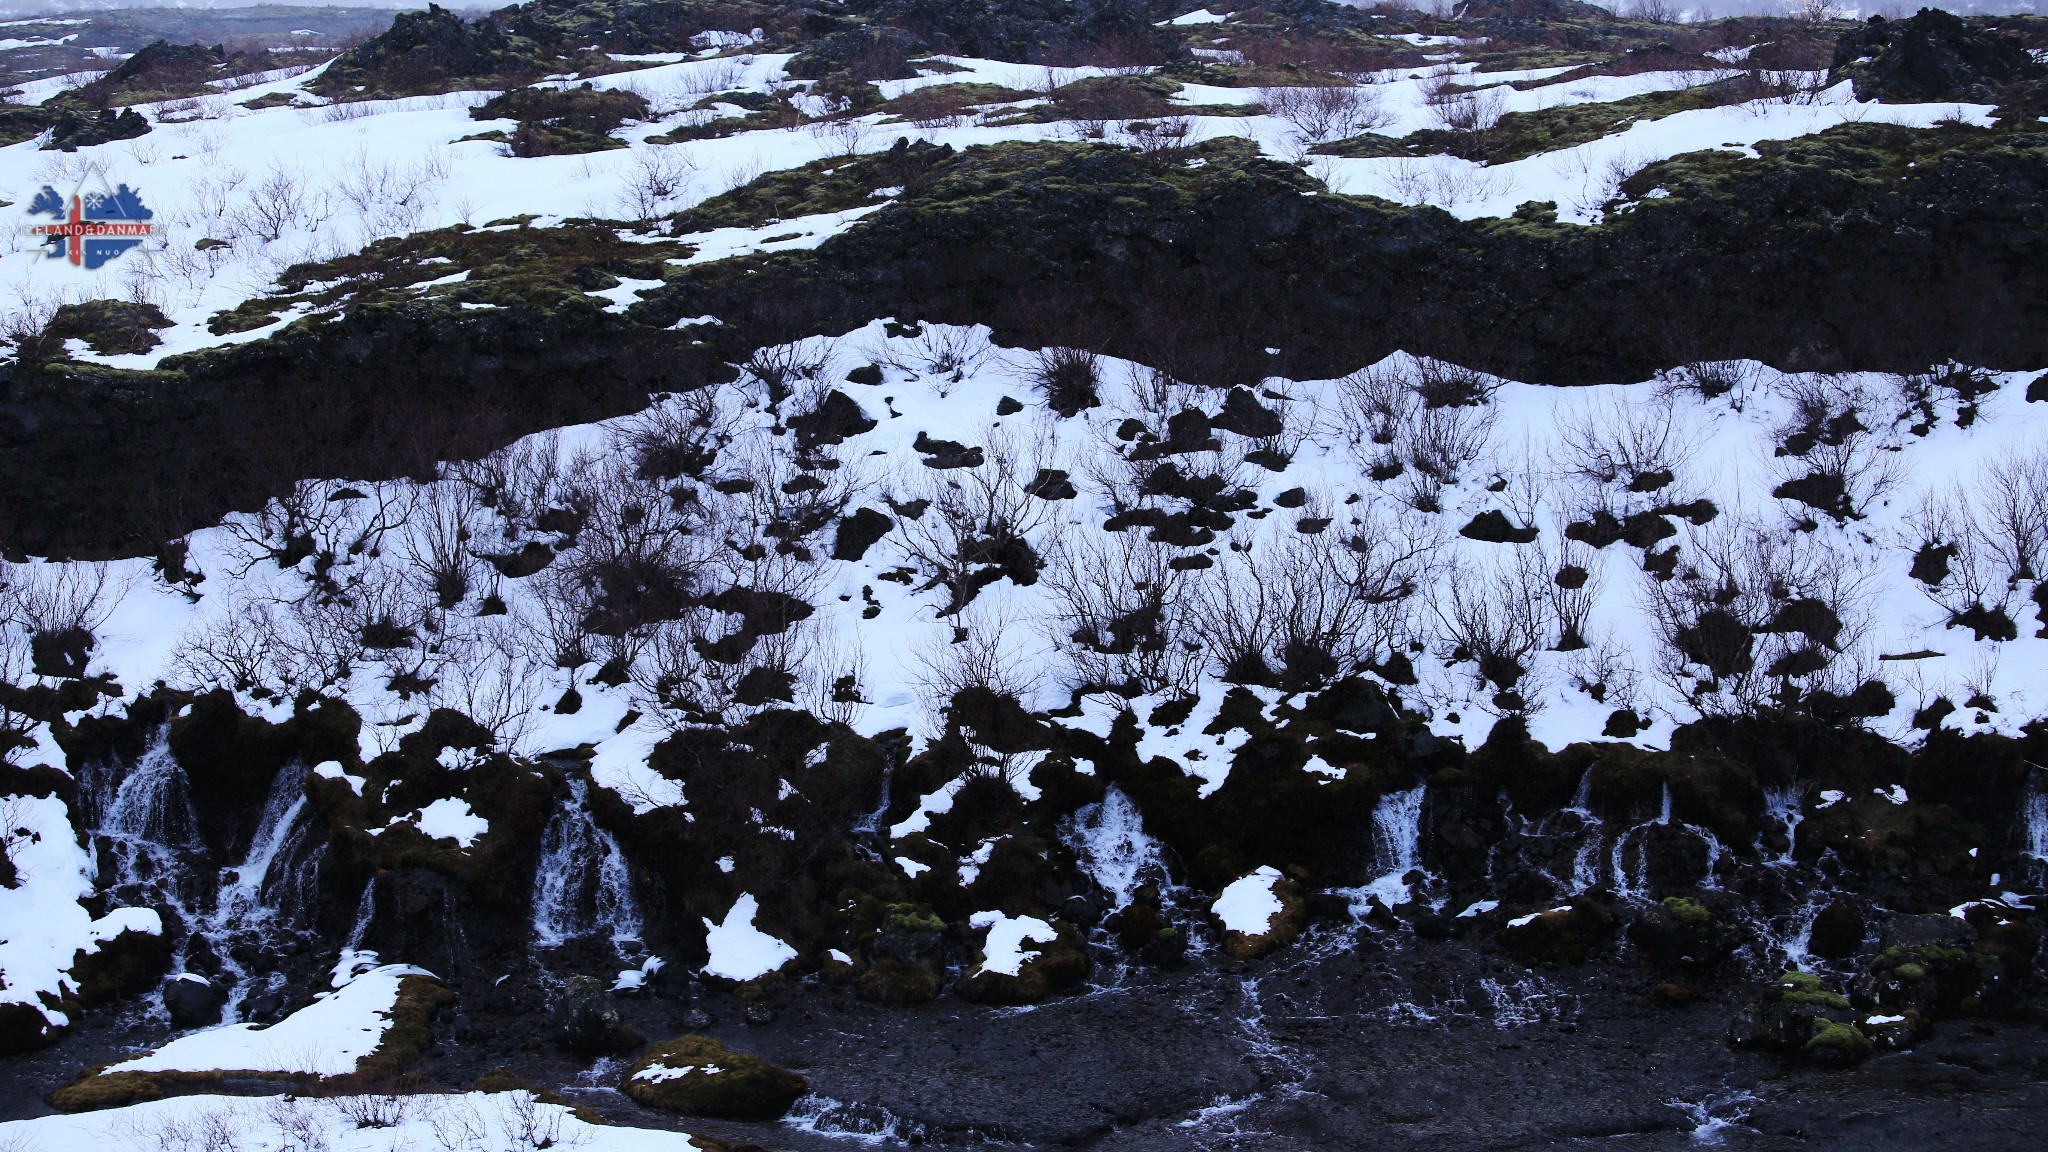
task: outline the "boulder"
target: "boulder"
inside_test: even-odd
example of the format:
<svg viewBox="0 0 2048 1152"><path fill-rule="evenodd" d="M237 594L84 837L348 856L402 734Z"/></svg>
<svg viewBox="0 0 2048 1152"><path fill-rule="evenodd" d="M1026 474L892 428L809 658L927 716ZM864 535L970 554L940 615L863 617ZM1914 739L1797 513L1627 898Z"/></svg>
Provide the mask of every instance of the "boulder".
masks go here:
<svg viewBox="0 0 2048 1152"><path fill-rule="evenodd" d="M759 1057L730 1051L711 1037L691 1035L651 1047L630 1069L621 1085L626 1094L642 1105L707 1118L761 1122L777 1120L809 1089L805 1079Z"/></svg>
<svg viewBox="0 0 2048 1152"><path fill-rule="evenodd" d="M552 1007L555 1041L567 1050L584 1055L630 1051L645 1039L625 1023L605 984L596 978L585 975L570 976Z"/></svg>
<svg viewBox="0 0 2048 1152"><path fill-rule="evenodd" d="M1648 956L1661 963L1701 967L1713 965L1725 959L1744 943L1742 933L1700 901L1687 897L1668 897L1660 903L1649 907L1629 925L1628 938Z"/></svg>
<svg viewBox="0 0 2048 1152"><path fill-rule="evenodd" d="M173 1024L180 1028L199 1028L220 1024L227 991L202 977L191 973L181 973L165 981L161 993L164 1006Z"/></svg>
<svg viewBox="0 0 2048 1152"><path fill-rule="evenodd" d="M1824 908L1816 917L1809 931L1808 952L1817 957L1830 960L1848 959L1861 947L1866 931L1863 915L1853 902L1838 898Z"/></svg>

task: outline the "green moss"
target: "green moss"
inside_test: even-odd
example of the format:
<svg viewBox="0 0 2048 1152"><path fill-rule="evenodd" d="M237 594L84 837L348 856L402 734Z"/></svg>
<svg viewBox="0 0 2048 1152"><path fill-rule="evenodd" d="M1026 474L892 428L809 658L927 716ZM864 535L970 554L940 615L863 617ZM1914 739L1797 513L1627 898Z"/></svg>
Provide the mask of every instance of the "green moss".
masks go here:
<svg viewBox="0 0 2048 1152"><path fill-rule="evenodd" d="M389 1017L390 1022L377 1048L357 1060L356 1076L375 1081L395 1075L415 1062L431 1042L433 1020L442 1010L456 1003L456 994L433 977L410 975L401 979L398 994Z"/></svg>
<svg viewBox="0 0 2048 1152"><path fill-rule="evenodd" d="M893 904L888 907L887 922L890 926L913 932L942 932L945 928L945 921L928 911L921 911L919 906L911 904Z"/></svg>
<svg viewBox="0 0 2048 1152"><path fill-rule="evenodd" d="M1870 1040L1859 1030L1852 1025L1824 1018L1816 1018L1813 1023L1813 1033L1804 1046L1805 1053L1811 1058L1845 1066L1859 1063L1870 1056L1873 1050Z"/></svg>
<svg viewBox="0 0 2048 1152"><path fill-rule="evenodd" d="M1848 1010L1851 1006L1847 998L1841 994L1828 989L1817 974L1795 970L1782 973L1772 990L1773 998L1789 1003L1844 1010Z"/></svg>
<svg viewBox="0 0 2048 1152"><path fill-rule="evenodd" d="M1705 931L1711 928L1715 918L1713 912L1698 901L1690 897L1666 897L1661 903L1682 925L1697 931Z"/></svg>

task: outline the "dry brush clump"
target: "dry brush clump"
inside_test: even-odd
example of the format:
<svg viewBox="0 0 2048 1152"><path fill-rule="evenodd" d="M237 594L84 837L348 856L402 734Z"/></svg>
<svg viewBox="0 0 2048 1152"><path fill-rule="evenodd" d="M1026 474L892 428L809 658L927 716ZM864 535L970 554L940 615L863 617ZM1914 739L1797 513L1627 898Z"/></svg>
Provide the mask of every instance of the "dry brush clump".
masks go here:
<svg viewBox="0 0 2048 1152"><path fill-rule="evenodd" d="M2048 559L2048 451L2010 453L1994 460L1974 479L1924 494L1918 507L1906 519L1907 545L1913 549L1910 573L1928 597L1948 614L1948 627L1969 628L1979 640L2009 641L2019 636L2015 613L2018 602L2031 591L2044 632L2048 630L2048 583L2042 578Z"/></svg>
<svg viewBox="0 0 2048 1152"><path fill-rule="evenodd" d="M1705 527L1690 530L1681 549L1678 574L1670 580L1645 580L1643 603L1660 640L1660 676L1702 713L1724 713L1794 705L1816 691L1845 696L1863 686L1865 669L1860 642L1869 625L1871 569L1855 551L1820 534L1766 525L1742 514L1731 514Z"/></svg>

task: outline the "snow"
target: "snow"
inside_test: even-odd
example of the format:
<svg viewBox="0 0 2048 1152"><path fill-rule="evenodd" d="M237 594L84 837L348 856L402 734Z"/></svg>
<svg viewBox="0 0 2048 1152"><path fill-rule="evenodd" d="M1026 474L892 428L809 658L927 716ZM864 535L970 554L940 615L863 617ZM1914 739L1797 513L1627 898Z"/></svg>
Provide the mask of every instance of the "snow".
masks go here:
<svg viewBox="0 0 2048 1152"><path fill-rule="evenodd" d="M659 1083L683 1078L695 1074L713 1076L722 1073L723 1069L716 1065L686 1065L677 1067L655 1064L644 1068L634 1074L634 1079Z"/></svg>
<svg viewBox="0 0 2048 1152"><path fill-rule="evenodd" d="M1228 16L1213 13L1203 8L1160 22L1158 26L1189 26L1224 23Z"/></svg>
<svg viewBox="0 0 2048 1152"><path fill-rule="evenodd" d="M444 798L429 803L411 818L425 835L438 839L454 839L461 848L467 849L479 837L488 831L488 821L474 814L467 802L459 798Z"/></svg>
<svg viewBox="0 0 2048 1152"><path fill-rule="evenodd" d="M1755 143L1810 135L1836 125L1862 121L1926 127L1951 116L1981 126L1990 124L1991 106L1971 104L1885 104L1857 102L1847 82L1819 93L1811 103L1762 102L1684 111L1657 119L1634 122L1625 130L1593 142L1500 165L1483 165L1450 156L1315 159L1315 170L1334 190L1410 204L1433 204L1464 220L1507 216L1526 201L1547 201L1557 203L1559 220L1585 224L1598 223L1623 178L1652 163L1695 151L1732 151L1753 156ZM1616 84L1600 94L1599 99L1618 99L1624 88ZM1515 110L1519 100L1509 99L1505 110Z"/></svg>
<svg viewBox="0 0 2048 1152"><path fill-rule="evenodd" d="M148 932L157 915L148 909L118 909L97 922L79 902L92 894L91 861L71 827L66 806L61 797L0 797L0 834L9 837L9 854L17 869L17 887L0 887L0 1004L26 1004L38 1008L55 1026L69 1024L63 1012L42 1005L45 994L55 1000L73 986L68 976L75 954L117 934L124 926Z"/></svg>
<svg viewBox="0 0 2048 1152"><path fill-rule="evenodd" d="M322 778L342 780L356 796L362 796L366 778L349 774L338 761L329 760L313 766L312 773Z"/></svg>
<svg viewBox="0 0 2048 1152"><path fill-rule="evenodd" d="M333 1152L389 1152L393 1149L441 1148L457 1133L473 1134L478 1142L465 1147L511 1148L560 1147L589 1152L694 1152L699 1147L687 1133L583 1122L565 1105L539 1103L522 1092L425 1094L360 1101L354 1098L253 1097L214 1095L181 1096L105 1110L0 1123L0 1146L43 1151L66 1148L196 1148L193 1133L225 1133L231 1141L206 1146L239 1148L240 1152L295 1152L317 1147ZM358 1127L359 1102L374 1112L389 1108L395 1121L390 1127Z"/></svg>
<svg viewBox="0 0 2048 1152"><path fill-rule="evenodd" d="M979 967L982 971L1011 976L1019 976L1023 964L1040 953L1038 949L1028 948L1028 943L1049 944L1057 940L1057 933L1050 924L1038 918L1027 916L1011 917L995 910L974 913L968 921L971 927L988 931L983 946L984 959Z"/></svg>
<svg viewBox="0 0 2048 1152"><path fill-rule="evenodd" d="M340 1076L354 1073L359 1059L373 1052L382 1041L404 977L431 974L411 965L384 965L363 973L272 1025L232 1024L184 1035L145 1056L112 1064L107 1072L142 1072L219 1070Z"/></svg>
<svg viewBox="0 0 2048 1152"><path fill-rule="evenodd" d="M752 923L759 907L756 899L751 893L740 896L721 923L713 924L707 917L704 921L707 932L705 945L711 957L702 970L705 974L739 982L753 980L778 970L796 957L796 951L786 943L756 928Z"/></svg>
<svg viewBox="0 0 2048 1152"><path fill-rule="evenodd" d="M1282 878L1277 870L1269 866L1262 866L1253 872L1233 882L1224 888L1210 908L1226 930L1249 936L1262 936L1269 930L1272 920L1284 911L1284 906L1274 889Z"/></svg>
<svg viewBox="0 0 2048 1152"><path fill-rule="evenodd" d="M1473 918L1496 909L1501 903L1497 900L1488 899L1474 902L1458 913L1456 919Z"/></svg>

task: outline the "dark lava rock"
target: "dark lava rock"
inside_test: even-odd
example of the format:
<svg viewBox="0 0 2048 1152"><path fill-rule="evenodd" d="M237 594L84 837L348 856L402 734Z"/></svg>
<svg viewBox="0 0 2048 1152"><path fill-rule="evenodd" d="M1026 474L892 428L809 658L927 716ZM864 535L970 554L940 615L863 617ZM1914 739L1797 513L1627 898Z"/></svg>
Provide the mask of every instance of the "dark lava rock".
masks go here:
<svg viewBox="0 0 2048 1152"><path fill-rule="evenodd" d="M150 125L142 115L132 109L101 109L94 113L81 113L66 109L60 112L52 124L51 139L43 146L47 150L75 151L80 147L139 137L150 132Z"/></svg>
<svg viewBox="0 0 2048 1152"><path fill-rule="evenodd" d="M1843 1066L1859 1062L1871 1053L1871 1044L1853 1024L1856 1016L1847 997L1826 987L1819 976L1803 972L1787 972L1779 981L1767 986L1759 1000L1743 1007L1730 1023L1729 1041L1738 1047L1761 1048L1802 1055L1824 1065Z"/></svg>
<svg viewBox="0 0 2048 1152"><path fill-rule="evenodd" d="M2048 78L2048 66L2036 61L2018 40L1973 21L1937 9L1923 8L1912 18L1897 22L1874 16L1864 27L1843 34L1838 41L1830 72L1830 82L1851 79L1858 99L1909 102L1960 100L1983 103L1998 103L1998 89L2011 83Z"/></svg>
<svg viewBox="0 0 2048 1152"><path fill-rule="evenodd" d="M775 1120L809 1089L804 1078L754 1056L731 1052L716 1040L705 1036L687 1036L651 1047L629 1071L621 1088L641 1105L697 1116L736 1120Z"/></svg>
<svg viewBox="0 0 2048 1152"><path fill-rule="evenodd" d="M1567 904L1512 921L1496 937L1499 947L1527 964L1569 964L1583 962L1591 950L1614 932L1618 919L1605 905L1589 896L1578 896Z"/></svg>
<svg viewBox="0 0 2048 1152"><path fill-rule="evenodd" d="M612 1000L604 984L593 976L578 975L570 977L553 1006L554 1035L557 1043L570 1051L585 1055L626 1051L636 1046L642 1039L623 1022L619 1008Z"/></svg>
<svg viewBox="0 0 2048 1152"><path fill-rule="evenodd" d="M164 982L162 993L163 1004L173 1024L180 1028L199 1028L220 1023L227 992L202 977L188 973L182 973Z"/></svg>
<svg viewBox="0 0 2048 1152"><path fill-rule="evenodd" d="M1534 542L1538 534L1538 528L1514 525L1502 511L1495 509L1490 509L1474 516L1460 531L1460 536L1484 542L1522 544Z"/></svg>
<svg viewBox="0 0 2048 1152"><path fill-rule="evenodd" d="M1725 959L1744 943L1742 934L1701 902L1687 897L1670 897L1645 909L1628 927L1629 939L1646 954L1660 962L1699 967L1715 964Z"/></svg>
<svg viewBox="0 0 2048 1152"><path fill-rule="evenodd" d="M1831 903L1816 916L1809 933L1808 952L1822 959L1837 960L1849 958L1861 947L1866 930L1862 914L1854 903L1839 899Z"/></svg>

